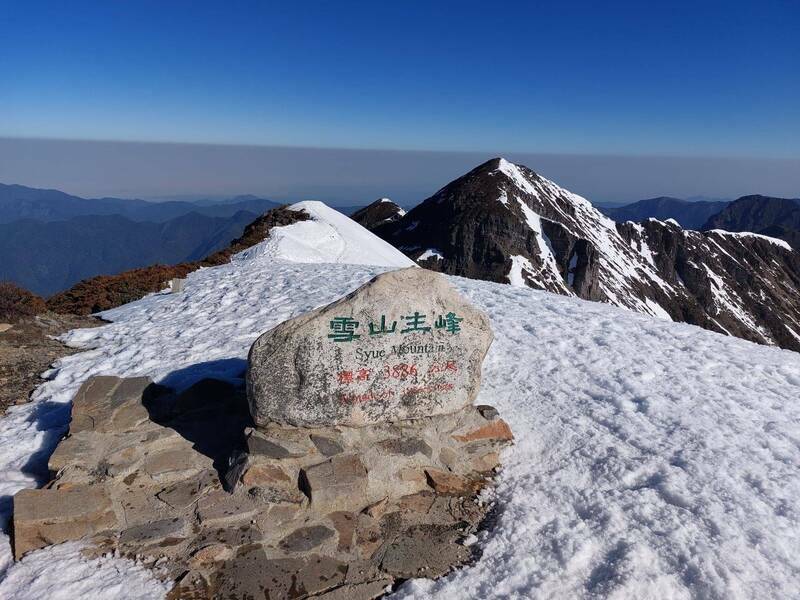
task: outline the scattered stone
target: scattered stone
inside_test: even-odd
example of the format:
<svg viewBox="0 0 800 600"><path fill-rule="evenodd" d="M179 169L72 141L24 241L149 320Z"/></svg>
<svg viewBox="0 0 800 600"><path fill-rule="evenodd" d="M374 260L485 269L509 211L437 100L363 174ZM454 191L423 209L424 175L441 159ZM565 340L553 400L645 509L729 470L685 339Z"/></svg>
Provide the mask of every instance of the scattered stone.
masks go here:
<svg viewBox="0 0 800 600"><path fill-rule="evenodd" d="M14 496L14 555L17 560L29 551L70 540L75 540L117 526L117 520L105 489L101 486L76 486L71 489L58 490L48 489L23 489Z"/></svg>
<svg viewBox="0 0 800 600"><path fill-rule="evenodd" d="M499 418L499 413L496 408L488 405L477 405L476 408L482 417L487 420L492 421Z"/></svg>
<svg viewBox="0 0 800 600"><path fill-rule="evenodd" d="M215 490L205 495L197 502L196 509L197 517L204 526L225 526L231 524L247 522L261 510L259 503L249 495L233 495L221 490Z"/></svg>
<svg viewBox="0 0 800 600"><path fill-rule="evenodd" d="M436 497L434 493L428 490L424 491L402 497L399 501L399 508L406 511L423 514L428 512L433 504Z"/></svg>
<svg viewBox="0 0 800 600"><path fill-rule="evenodd" d="M254 429L247 430L247 448L249 454L277 460L302 457L307 453L307 449L297 444L293 444L291 441L283 440L278 441L270 438L267 433Z"/></svg>
<svg viewBox="0 0 800 600"><path fill-rule="evenodd" d="M144 547L164 542L168 540L183 539L186 537L188 530L188 525L183 518L175 518L158 520L139 525L123 530L120 535L120 544L138 547Z"/></svg>
<svg viewBox="0 0 800 600"><path fill-rule="evenodd" d="M247 377L247 394L253 419L259 426L274 423L307 427L345 425L355 427L453 413L472 404L479 388L482 361L493 338L487 317L471 305L449 284L444 276L420 268L409 268L381 274L342 300L280 324L257 339L250 350Z"/></svg>
<svg viewBox="0 0 800 600"><path fill-rule="evenodd" d="M318 435L311 435L310 437L312 442L319 452L325 456L330 457L342 453L344 450L341 444L330 438Z"/></svg>
<svg viewBox="0 0 800 600"><path fill-rule="evenodd" d="M185 479L199 474L202 470L212 467L212 460L196 452L188 443L182 447L174 448L148 455L144 461L143 470L158 482L174 481L176 479Z"/></svg>
<svg viewBox="0 0 800 600"><path fill-rule="evenodd" d="M459 456L453 449L448 447L445 447L440 450L439 457L440 461L449 469L454 468L457 463Z"/></svg>
<svg viewBox="0 0 800 600"><path fill-rule="evenodd" d="M462 534L453 526L418 525L410 528L388 545L381 562L381 569L394 576L404 578L422 577L435 578L447 573L453 566L465 562L469 557L470 551L458 542Z"/></svg>
<svg viewBox="0 0 800 600"><path fill-rule="evenodd" d="M341 511L337 511L328 515L328 518L334 526L338 535L338 543L337 550L341 552L349 552L353 543L353 537L356 525L356 518L353 513Z"/></svg>
<svg viewBox="0 0 800 600"><path fill-rule="evenodd" d="M381 442L379 446L382 450L390 454L397 454L405 456L412 456L418 453L429 458L432 456L432 449L425 441L419 438L396 438Z"/></svg>
<svg viewBox="0 0 800 600"><path fill-rule="evenodd" d="M469 462L473 470L479 473L485 473L493 470L500 465L500 454L497 452L489 452L483 455L475 457Z"/></svg>
<svg viewBox="0 0 800 600"><path fill-rule="evenodd" d="M146 390L153 384L149 378L143 377L123 379L118 377L98 376L89 379L82 385L73 400L72 420L70 424L70 434L88 430L102 433L121 432L129 431L149 419L149 414L142 402L147 395Z"/></svg>
<svg viewBox="0 0 800 600"><path fill-rule="evenodd" d="M399 473L399 477L402 481L415 483L422 484L427 484L427 478L424 471L414 468L402 468Z"/></svg>
<svg viewBox="0 0 800 600"><path fill-rule="evenodd" d="M373 518L377 519L386 513L388 507L389 501L388 496L383 499L365 508L363 512Z"/></svg>
<svg viewBox="0 0 800 600"><path fill-rule="evenodd" d="M215 473L211 471L205 471L196 478L189 479L178 482L168 486L156 494L158 499L164 502L173 508L178 509L183 509L195 503L207 492L212 489L217 480Z"/></svg>
<svg viewBox="0 0 800 600"><path fill-rule="evenodd" d="M429 485L439 494L452 495L458 495L476 491L479 487L475 482L464 477L451 473L434 469L426 469L425 473L427 477Z"/></svg>
<svg viewBox="0 0 800 600"><path fill-rule="evenodd" d="M314 554L305 557L274 559L269 559L261 546L244 547L234 558L227 561L213 577L214 598L271 598L294 599L305 598L341 586L347 572L347 564L328 557Z"/></svg>
<svg viewBox="0 0 800 600"><path fill-rule="evenodd" d="M278 485L283 485L291 483L290 477L278 466L270 464L255 464L246 470L242 477L242 483L247 487L255 486L266 487Z"/></svg>
<svg viewBox="0 0 800 600"><path fill-rule="evenodd" d="M501 419L497 419L491 423L462 435L453 435L454 439L461 442L468 442L487 439L505 441L509 441L513 440L513 435L509 427L505 421Z"/></svg>
<svg viewBox="0 0 800 600"><path fill-rule="evenodd" d="M198 568L211 563L223 561L231 558L233 554L231 548L225 544L219 543L213 543L199 549L192 554L189 564L194 568Z"/></svg>
<svg viewBox="0 0 800 600"><path fill-rule="evenodd" d="M212 597L209 583L202 572L193 569L186 572L179 577L175 586L166 596L166 600L205 600Z"/></svg>
<svg viewBox="0 0 800 600"><path fill-rule="evenodd" d="M280 541L279 546L280 548L289 552L305 552L316 548L335 535L335 531L327 527L320 525L315 526L305 527L296 530Z"/></svg>
<svg viewBox="0 0 800 600"><path fill-rule="evenodd" d="M316 596L314 597L323 600L372 600L384 595L391 586L393 581L391 578L385 578L357 584L347 584Z"/></svg>
<svg viewBox="0 0 800 600"><path fill-rule="evenodd" d="M10 330L13 326L12 324L4 323L0 323L0 333Z"/></svg>
<svg viewBox="0 0 800 600"><path fill-rule="evenodd" d="M326 512L351 509L363 502L367 486L367 472L360 458L356 455L337 455L323 463L306 468L301 471L301 487L308 496L312 504L317 511Z"/></svg>

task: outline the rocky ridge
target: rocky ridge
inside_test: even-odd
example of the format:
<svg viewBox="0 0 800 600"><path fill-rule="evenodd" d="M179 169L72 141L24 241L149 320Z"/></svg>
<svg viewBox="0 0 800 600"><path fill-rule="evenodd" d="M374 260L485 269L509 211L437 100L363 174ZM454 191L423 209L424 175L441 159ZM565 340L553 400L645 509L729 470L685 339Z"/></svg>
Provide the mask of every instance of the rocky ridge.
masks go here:
<svg viewBox="0 0 800 600"><path fill-rule="evenodd" d="M653 316L694 324L718 332L737 336L800 351L800 256L783 242L757 236L687 231L674 222L647 221L642 224L617 224L594 208L590 202L526 168L496 157L449 184L395 222L377 227L374 232L406 253L423 267L446 273L550 291L608 303Z"/></svg>

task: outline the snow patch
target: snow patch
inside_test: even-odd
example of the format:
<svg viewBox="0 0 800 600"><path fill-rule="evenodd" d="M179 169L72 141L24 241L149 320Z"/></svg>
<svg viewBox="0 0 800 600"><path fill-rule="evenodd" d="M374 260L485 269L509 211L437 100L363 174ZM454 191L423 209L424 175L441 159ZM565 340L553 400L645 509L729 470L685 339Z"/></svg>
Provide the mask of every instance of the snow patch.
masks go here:
<svg viewBox="0 0 800 600"><path fill-rule="evenodd" d="M529 227L534 231L539 251L539 257L544 267L539 272L540 277L546 271L547 279L554 284L566 294L572 294L571 290L565 286L564 282L558 267L550 240L547 237L542 228L541 217L536 213L521 199L517 197L517 200Z"/></svg>
<svg viewBox="0 0 800 600"><path fill-rule="evenodd" d="M534 274L535 270L528 258L518 255L513 255L510 257L512 264L507 277L510 285L517 287L527 287L527 284L523 276L523 272L527 272L529 274Z"/></svg>
<svg viewBox="0 0 800 600"><path fill-rule="evenodd" d="M438 249L434 248L429 248L422 253L416 260L419 261L427 260L432 258L438 260L444 260L444 255Z"/></svg>
<svg viewBox="0 0 800 600"><path fill-rule="evenodd" d="M133 561L108 555L93 560L82 556L83 545L77 542L70 542L30 553L9 568L0 584L0 598L20 600L73 600L81 598L96 600L117 600L121 598L136 600L162 600L172 586L172 582L166 583L156 578L151 570Z"/></svg>
<svg viewBox="0 0 800 600"><path fill-rule="evenodd" d="M792 248L791 245L784 240L760 234L749 232L734 232L718 229L708 230L708 233L712 233L720 235L738 238L754 238L761 239L770 243L781 247L791 252Z"/></svg>

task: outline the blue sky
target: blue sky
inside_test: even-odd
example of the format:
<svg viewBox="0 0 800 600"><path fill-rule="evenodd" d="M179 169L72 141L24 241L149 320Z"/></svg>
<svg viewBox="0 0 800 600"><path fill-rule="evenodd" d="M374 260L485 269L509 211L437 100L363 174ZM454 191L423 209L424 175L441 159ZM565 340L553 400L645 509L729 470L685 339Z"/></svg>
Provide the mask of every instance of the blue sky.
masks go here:
<svg viewBox="0 0 800 600"><path fill-rule="evenodd" d="M800 157L800 3L795 1L727 2L444 2L430 3L106 2L5 2L0 11L0 136L424 150L697 156Z"/></svg>

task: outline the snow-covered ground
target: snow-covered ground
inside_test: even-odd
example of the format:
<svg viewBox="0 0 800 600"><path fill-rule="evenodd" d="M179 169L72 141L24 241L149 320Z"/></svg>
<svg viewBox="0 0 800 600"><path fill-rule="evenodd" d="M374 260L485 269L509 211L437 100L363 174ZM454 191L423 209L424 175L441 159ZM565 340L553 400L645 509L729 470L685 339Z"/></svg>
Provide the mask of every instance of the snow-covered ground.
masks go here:
<svg viewBox="0 0 800 600"><path fill-rule="evenodd" d="M402 598L792 598L800 584L800 355L607 306L534 290L452 277L450 281L490 316L496 337L485 364L479 403L495 405L516 434L516 446L507 455L492 498L498 509L493 527L479 535L480 560L436 582L408 581L396 595ZM389 267L290 262L260 248L227 265L192 273L182 294L158 294L105 313L112 325L70 333L67 340L88 350L62 359L30 405L13 408L0 423L0 491L3 519L9 519L10 494L32 484L67 424L69 400L84 379L92 374L145 375L181 388L205 376L236 377L242 370L249 346L259 334L284 320L338 298ZM2 540L0 597L42 598L69 578L88 598L119 598L114 577L125 586L125 597L163 596L164 586L127 560L80 561L72 546L40 550L4 570L10 554L7 539Z"/></svg>

